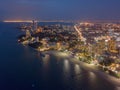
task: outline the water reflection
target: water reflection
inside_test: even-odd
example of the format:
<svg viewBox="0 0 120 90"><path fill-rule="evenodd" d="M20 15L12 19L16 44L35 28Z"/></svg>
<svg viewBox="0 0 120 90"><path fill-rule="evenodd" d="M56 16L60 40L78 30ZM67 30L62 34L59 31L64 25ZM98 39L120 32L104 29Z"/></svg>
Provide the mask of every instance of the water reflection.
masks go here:
<svg viewBox="0 0 120 90"><path fill-rule="evenodd" d="M64 60L64 71L67 75L69 72L70 68L70 64L68 60L66 60L68 59Z"/></svg>
<svg viewBox="0 0 120 90"><path fill-rule="evenodd" d="M94 72L89 71L88 76L89 74L89 84L92 86L90 87L95 87L96 85L97 78Z"/></svg>
<svg viewBox="0 0 120 90"><path fill-rule="evenodd" d="M78 64L77 64L75 64L74 69L76 75L80 74L80 70L81 72L80 67Z"/></svg>
<svg viewBox="0 0 120 90"><path fill-rule="evenodd" d="M103 78L103 76L97 74L97 72L90 72L88 66L84 66L84 68L82 62L81 65L74 65L70 62L74 60L65 60L65 58L69 56L66 55L61 53L62 54L59 54L55 52L57 55L57 56L53 54L50 53L50 57L49 55L45 55L45 57L42 57L40 53L35 51L27 46L22 46L22 45L16 46L16 43L14 42L13 41L16 41L16 39L14 35L16 35L19 33L13 34L13 30L14 31L12 28L8 28L9 25L5 25L6 31L3 27L1 30L3 31L4 35L5 37L0 36L2 38L1 45L1 61L0 65L3 72L1 72L1 77L0 81L1 85L0 86L0 90L13 90L17 89L22 90L65 90L115 90L113 85L109 82L108 78L107 80ZM15 51L12 55L9 51L15 50ZM12 41L14 43L10 44L10 43L12 39ZM57 65L55 60L59 61L58 62ZM36 58L37 54L39 58ZM7 34L4 33L5 32L7 32ZM10 59L10 57L12 58L14 59ZM118 86L118 90L120 89ZM7 49L3 49L6 48L7 46ZM32 62L29 61L31 60ZM23 49L24 47L24 51ZM7 54L7 58L6 56Z"/></svg>
<svg viewBox="0 0 120 90"><path fill-rule="evenodd" d="M50 58L49 54L45 54L44 58L42 55L43 66L46 70L47 69L49 68L49 64Z"/></svg>
<svg viewBox="0 0 120 90"><path fill-rule="evenodd" d="M37 52L37 56L40 61L42 58L40 52Z"/></svg>
<svg viewBox="0 0 120 90"><path fill-rule="evenodd" d="M120 87L116 87L116 90L120 90Z"/></svg>
<svg viewBox="0 0 120 90"><path fill-rule="evenodd" d="M46 56L42 57L44 56L41 56L42 60L42 74L41 72L42 76L42 78L46 83L49 77L49 73L50 65L50 56L47 54L43 54Z"/></svg>
<svg viewBox="0 0 120 90"><path fill-rule="evenodd" d="M30 55L31 53L30 52L30 48L28 46L24 46L24 55L26 59L30 59L32 55Z"/></svg>
<svg viewBox="0 0 120 90"><path fill-rule="evenodd" d="M36 55L38 59L39 57L40 61L42 59L41 56L41 52L37 52L33 49L26 45L22 46L24 47L24 53L23 53L26 60L32 60L36 58Z"/></svg>
<svg viewBox="0 0 120 90"><path fill-rule="evenodd" d="M70 71L70 64L69 60L65 59L63 62L63 79L65 83L68 83L68 81L71 75L69 74L71 74Z"/></svg>
<svg viewBox="0 0 120 90"><path fill-rule="evenodd" d="M77 64L75 64L74 67L74 73L75 75L73 79L74 80L76 85L74 86L78 87L80 85L78 85L80 82L82 74L81 73L81 69L79 65Z"/></svg>

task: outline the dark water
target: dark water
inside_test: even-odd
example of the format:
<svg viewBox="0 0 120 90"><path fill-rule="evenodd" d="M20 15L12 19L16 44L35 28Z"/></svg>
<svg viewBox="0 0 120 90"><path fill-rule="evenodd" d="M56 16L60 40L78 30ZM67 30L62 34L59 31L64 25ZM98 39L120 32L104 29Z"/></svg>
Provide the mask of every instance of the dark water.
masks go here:
<svg viewBox="0 0 120 90"><path fill-rule="evenodd" d="M113 84L106 80L101 76L95 72L92 72L87 69L88 68L82 65L75 64L69 60L71 58L62 57L58 57L51 53L48 54L50 55L45 55L45 57L41 57L39 52L36 51L26 46L21 46L23 45L17 43L17 39L16 37L21 34L21 31L17 30L16 27L20 24L12 23L0 23L0 90L114 90L115 88Z"/></svg>

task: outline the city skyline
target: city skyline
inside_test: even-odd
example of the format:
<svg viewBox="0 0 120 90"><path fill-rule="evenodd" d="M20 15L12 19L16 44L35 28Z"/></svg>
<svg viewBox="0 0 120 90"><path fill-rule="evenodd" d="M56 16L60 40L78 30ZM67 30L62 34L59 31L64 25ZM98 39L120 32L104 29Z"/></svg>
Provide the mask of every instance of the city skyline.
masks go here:
<svg viewBox="0 0 120 90"><path fill-rule="evenodd" d="M1 14L0 16L0 20L29 20L33 19L44 20L120 20L120 12L118 8L120 8L119 4L120 2L119 0L105 0L107 1L103 0L75 0L77 1L71 0L33 0L35 1L29 0L19 0L21 1L15 0L1 0L0 3L0 10Z"/></svg>

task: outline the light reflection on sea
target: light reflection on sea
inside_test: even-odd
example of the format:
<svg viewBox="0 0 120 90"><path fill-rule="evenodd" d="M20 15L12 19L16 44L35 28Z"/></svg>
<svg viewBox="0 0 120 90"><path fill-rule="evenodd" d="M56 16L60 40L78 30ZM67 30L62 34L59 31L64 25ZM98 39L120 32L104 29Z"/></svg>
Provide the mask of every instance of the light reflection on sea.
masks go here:
<svg viewBox="0 0 120 90"><path fill-rule="evenodd" d="M17 36L21 34L21 31L20 31L15 27L19 25L19 23L0 23L0 28L1 26L0 32L2 32L2 35L0 35L0 61L0 90L114 90L115 88L114 84L103 78L96 72L90 72L88 67L74 63L71 58L67 58L70 56L64 53L57 53L55 52L48 55L46 55L43 53L44 55L41 56L41 53L32 49L32 48L18 44L17 40Z"/></svg>

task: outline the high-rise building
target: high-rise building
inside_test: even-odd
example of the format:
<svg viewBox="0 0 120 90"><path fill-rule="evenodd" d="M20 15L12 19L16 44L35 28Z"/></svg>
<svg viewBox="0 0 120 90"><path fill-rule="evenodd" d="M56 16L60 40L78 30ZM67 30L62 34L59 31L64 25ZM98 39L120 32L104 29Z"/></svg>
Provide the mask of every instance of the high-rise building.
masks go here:
<svg viewBox="0 0 120 90"><path fill-rule="evenodd" d="M37 23L38 25L37 21L33 20L33 29L32 27L33 31L37 30Z"/></svg>
<svg viewBox="0 0 120 90"><path fill-rule="evenodd" d="M31 36L31 34L29 30L26 30L26 38L32 37Z"/></svg>

